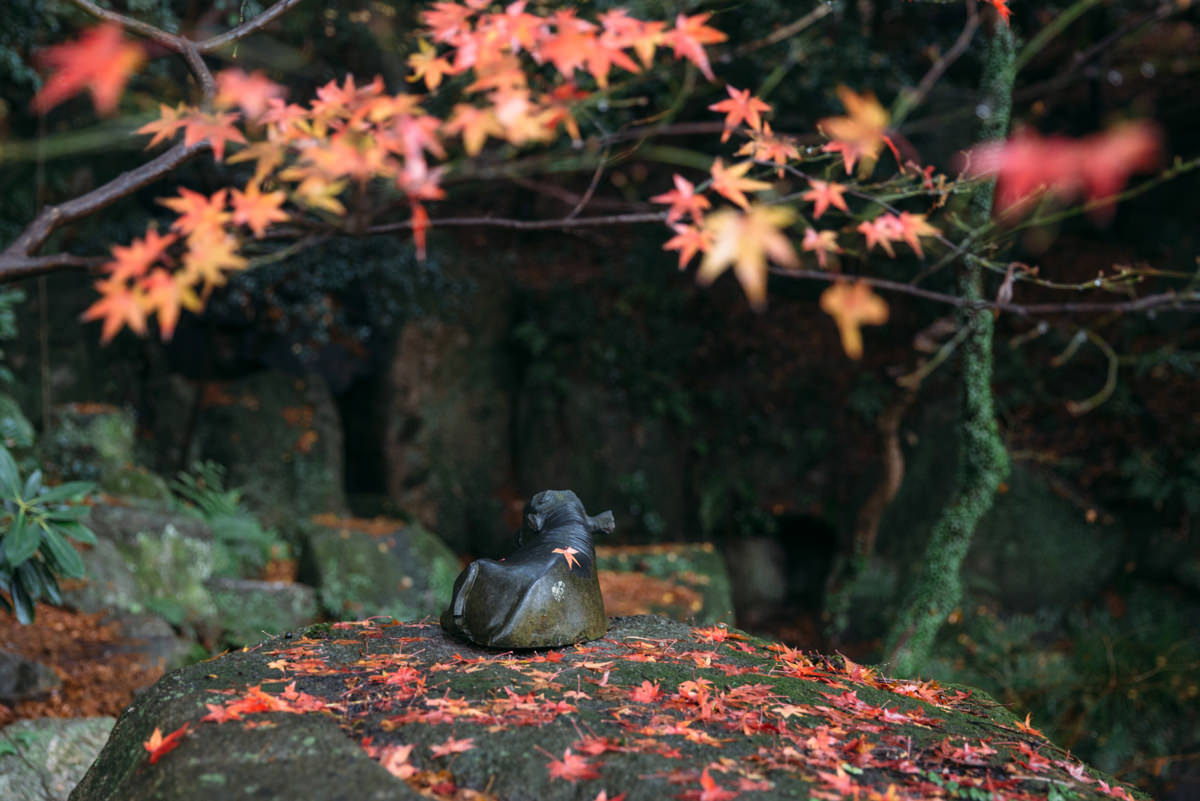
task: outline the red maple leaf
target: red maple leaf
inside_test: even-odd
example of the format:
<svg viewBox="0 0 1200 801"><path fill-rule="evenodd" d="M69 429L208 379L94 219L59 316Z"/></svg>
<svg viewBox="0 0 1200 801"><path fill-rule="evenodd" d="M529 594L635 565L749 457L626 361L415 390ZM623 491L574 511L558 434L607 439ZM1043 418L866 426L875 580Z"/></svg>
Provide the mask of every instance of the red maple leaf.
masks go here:
<svg viewBox="0 0 1200 801"><path fill-rule="evenodd" d="M38 54L38 62L54 70L53 74L33 99L33 108L41 114L86 88L90 91L97 114L107 114L114 110L129 77L144 62L145 54L139 45L124 40L121 26L115 23L107 23L88 30L76 41L50 47Z"/></svg>
<svg viewBox="0 0 1200 801"><path fill-rule="evenodd" d="M286 194L282 191L276 191L263 194L256 185L251 185L244 194L236 188L232 190L231 200L233 208L233 222L237 224L246 224L254 233L256 238L262 238L267 227L274 222L282 222L289 219L289 215L280 208L286 200Z"/></svg>
<svg viewBox="0 0 1200 801"><path fill-rule="evenodd" d="M250 120L258 120L272 105L272 100L281 100L287 90L258 71L248 74L240 69L234 68L220 71L216 75L217 94L214 101L218 107L227 108L237 105Z"/></svg>
<svg viewBox="0 0 1200 801"><path fill-rule="evenodd" d="M671 44L676 59L684 58L695 64L710 81L715 79L703 45L716 43L727 40L727 36L719 30L705 25L712 13L707 12L689 16L682 14L677 15L676 26L664 35Z"/></svg>
<svg viewBox="0 0 1200 801"><path fill-rule="evenodd" d="M813 213L814 219L819 219L822 215L831 205L847 213L849 210L843 195L846 189L844 185L834 182L828 182L815 179L809 179L811 188L802 194L801 199L814 201L814 209Z"/></svg>
<svg viewBox="0 0 1200 801"><path fill-rule="evenodd" d="M724 129L721 139L722 143L728 140L733 129L744 121L753 131L760 131L762 127L762 119L759 113L771 110L771 106L758 98L753 96L749 89L739 90L730 85L726 85L730 98L710 105L708 109L725 113Z"/></svg>
<svg viewBox="0 0 1200 801"><path fill-rule="evenodd" d="M548 766L551 778L558 778L573 782L583 779L595 779L600 775L593 765L586 760L582 755L574 754L569 747L564 752L562 759L549 761Z"/></svg>
<svg viewBox="0 0 1200 801"><path fill-rule="evenodd" d="M659 684L643 680L642 684L638 687L631 691L630 697L633 701L641 703L655 703L662 695Z"/></svg>
<svg viewBox="0 0 1200 801"><path fill-rule="evenodd" d="M163 756L176 748L189 729L191 723L186 723L178 729L165 736L157 726L149 739L143 743L143 747L150 753L149 762L153 765Z"/></svg>
<svg viewBox="0 0 1200 801"><path fill-rule="evenodd" d="M245 144L246 140L242 132L233 125L239 116L235 113L231 113L192 111L182 120L185 134L184 142L188 147L207 140L210 144L216 161L223 160L226 142Z"/></svg>
<svg viewBox="0 0 1200 801"><path fill-rule="evenodd" d="M105 344L110 341L125 324L138 335L144 335L146 331L146 314L144 293L139 290L131 289L126 280L114 278L94 284L101 295L79 318L83 321L104 320L100 343Z"/></svg>
<svg viewBox="0 0 1200 801"><path fill-rule="evenodd" d="M692 183L676 173L673 177L675 189L649 198L654 203L671 204L667 216L667 223L673 223L680 219L686 214L690 215L693 221L699 222L703 217L703 211L711 206L710 202L703 194L696 194Z"/></svg>

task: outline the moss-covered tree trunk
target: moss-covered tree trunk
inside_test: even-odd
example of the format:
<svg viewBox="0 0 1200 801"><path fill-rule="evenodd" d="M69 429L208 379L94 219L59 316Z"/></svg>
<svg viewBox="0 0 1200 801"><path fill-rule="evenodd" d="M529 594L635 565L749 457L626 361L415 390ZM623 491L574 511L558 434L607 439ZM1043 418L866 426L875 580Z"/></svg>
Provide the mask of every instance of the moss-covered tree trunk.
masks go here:
<svg viewBox="0 0 1200 801"><path fill-rule="evenodd" d="M962 313L962 324L971 328L962 346L961 361L963 388L962 410L959 425L959 467L951 497L934 526L921 568L888 634L886 652L894 675L914 675L926 662L939 629L962 597L960 569L977 525L992 505L996 489L1007 473L1008 463L995 419L991 382L993 371L993 318L989 309L966 307ZM1000 24L988 40L981 103L985 115L979 138L984 141L1005 137L1009 126L1015 57L1014 39L1008 26ZM979 185L970 198L967 214L972 229L986 224L993 208L994 181ZM959 277L959 292L968 300L982 300L982 267L968 256Z"/></svg>

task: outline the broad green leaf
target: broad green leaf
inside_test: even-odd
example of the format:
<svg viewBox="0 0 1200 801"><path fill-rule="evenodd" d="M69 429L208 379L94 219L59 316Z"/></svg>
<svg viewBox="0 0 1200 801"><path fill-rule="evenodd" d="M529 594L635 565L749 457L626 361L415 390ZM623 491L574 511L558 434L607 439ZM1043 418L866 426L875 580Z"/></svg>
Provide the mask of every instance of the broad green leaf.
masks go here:
<svg viewBox="0 0 1200 801"><path fill-rule="evenodd" d="M17 566L25 562L36 553L41 539L39 527L27 519L23 509L18 511L12 527L5 536L5 545L6 559L10 565Z"/></svg>
<svg viewBox="0 0 1200 801"><path fill-rule="evenodd" d="M46 512L45 516L47 520L57 522L77 522L87 517L90 511L87 507L78 506L74 507L61 507Z"/></svg>
<svg viewBox="0 0 1200 801"><path fill-rule="evenodd" d="M81 578L84 574L84 563L75 548L52 526L43 531L43 539L50 554L57 563L61 573L65 576L71 578Z"/></svg>
<svg viewBox="0 0 1200 801"><path fill-rule="evenodd" d="M31 624L34 620L34 604L22 586L20 581L13 580L11 584L11 592L13 609L19 622L26 625Z"/></svg>
<svg viewBox="0 0 1200 801"><path fill-rule="evenodd" d="M17 568L14 584L18 584L23 588L30 599L35 602L44 594L44 588L40 573L37 569L35 562L27 561Z"/></svg>
<svg viewBox="0 0 1200 801"><path fill-rule="evenodd" d="M22 497L26 499L33 499L38 493L42 486L42 473L39 468L28 476L23 489Z"/></svg>
<svg viewBox="0 0 1200 801"><path fill-rule="evenodd" d="M8 450L0 444L0 492L6 497L18 497L20 490L20 480L19 471L15 462Z"/></svg>
<svg viewBox="0 0 1200 801"><path fill-rule="evenodd" d="M76 499L91 492L94 488L94 483L85 481L68 482L48 489L36 499L40 504L47 505Z"/></svg>
<svg viewBox="0 0 1200 801"><path fill-rule="evenodd" d="M60 532L74 540L85 544L92 545L96 544L96 536L89 528L81 523L74 521L68 521L64 522L52 522L51 524Z"/></svg>
<svg viewBox="0 0 1200 801"><path fill-rule="evenodd" d="M47 597L53 605L62 605L63 599L57 579L51 571L38 563Z"/></svg>

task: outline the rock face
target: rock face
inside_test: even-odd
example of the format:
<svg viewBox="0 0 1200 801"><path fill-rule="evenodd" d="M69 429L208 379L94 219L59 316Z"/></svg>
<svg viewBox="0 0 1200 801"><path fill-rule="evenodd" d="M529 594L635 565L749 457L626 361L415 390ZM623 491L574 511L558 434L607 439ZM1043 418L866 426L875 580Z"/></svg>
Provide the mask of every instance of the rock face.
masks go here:
<svg viewBox="0 0 1200 801"><path fill-rule="evenodd" d="M111 717L77 719L46 718L16 722L0 730L0 798L16 801L65 801L99 752L114 724Z"/></svg>
<svg viewBox="0 0 1200 801"><path fill-rule="evenodd" d="M585 800L627 793L627 801L661 801L665 798L716 799L868 798L871 792L890 798L1045 798L1049 786L1078 801L1131 797L1125 789L1077 762L984 695L962 688L893 680L847 661L810 655L725 628L696 628L655 617L614 618L605 638L560 650L495 653L451 639L434 624L343 623L320 626L177 671L162 679L122 715L95 764L72 794L71 801L207 801L215 797L324 800L434 798Z"/></svg>
<svg viewBox="0 0 1200 801"><path fill-rule="evenodd" d="M460 566L457 557L439 538L418 525L380 518L369 520L321 515L306 524L302 532L303 544L300 572L300 579L318 588L318 597L327 614L336 619L384 615L402 619L415 619L440 613L451 593Z"/></svg>

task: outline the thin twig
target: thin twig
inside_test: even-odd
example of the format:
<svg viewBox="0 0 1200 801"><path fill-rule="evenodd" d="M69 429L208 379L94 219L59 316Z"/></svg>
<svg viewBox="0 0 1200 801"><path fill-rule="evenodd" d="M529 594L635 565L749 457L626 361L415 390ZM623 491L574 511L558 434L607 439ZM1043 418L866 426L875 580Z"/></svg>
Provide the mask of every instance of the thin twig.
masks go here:
<svg viewBox="0 0 1200 801"><path fill-rule="evenodd" d="M259 30L302 1L303 0L279 0L255 17L224 33L196 43L196 48L202 53L209 53L235 42Z"/></svg>
<svg viewBox="0 0 1200 801"><path fill-rule="evenodd" d="M804 16L789 24L777 29L767 36L742 46L734 51L733 55L740 56L758 49L775 44L796 35L825 17L833 11L833 4L823 3Z"/></svg>
<svg viewBox="0 0 1200 801"><path fill-rule="evenodd" d="M968 18L953 46L933 64L915 89L901 94L891 114L891 125L895 127L900 125L914 109L922 103L937 82L951 65L959 59L969 46L980 24L976 1L971 0L967 4Z"/></svg>
<svg viewBox="0 0 1200 801"><path fill-rule="evenodd" d="M599 158L597 167L593 174L591 181L585 192L578 202L567 215L565 219L569 220L577 218L579 214L589 203L597 188L601 177L607 164L608 151L606 150Z"/></svg>

